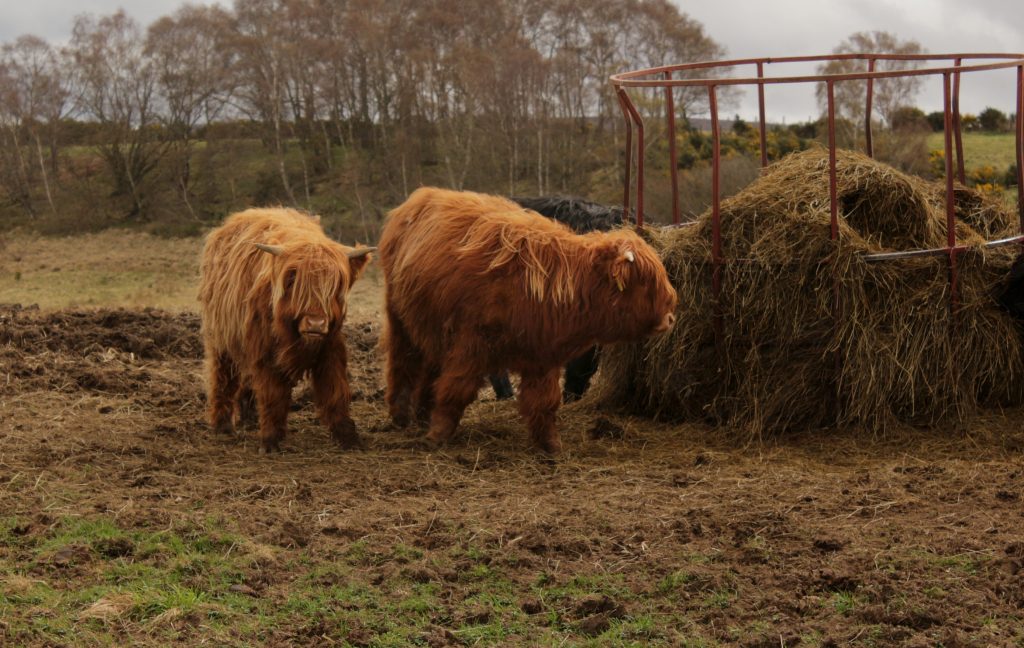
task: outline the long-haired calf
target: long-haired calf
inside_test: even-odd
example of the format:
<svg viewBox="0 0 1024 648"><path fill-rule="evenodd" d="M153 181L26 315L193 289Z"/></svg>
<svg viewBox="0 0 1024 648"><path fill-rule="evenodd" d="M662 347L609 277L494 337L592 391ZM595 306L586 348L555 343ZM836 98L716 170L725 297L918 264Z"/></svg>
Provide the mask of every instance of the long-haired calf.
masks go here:
<svg viewBox="0 0 1024 648"><path fill-rule="evenodd" d="M224 224L208 235L202 257L199 295L207 373L209 423L216 431L233 432L233 415L247 404L249 390L256 400L261 452L277 451L285 433L292 388L305 374L311 378L314 400L321 420L336 441L346 447L357 445L359 438L349 412L350 393L347 375L347 355L342 329L350 287L363 271L374 248L344 246L326 237L317 219L291 209L252 209L232 215Z"/></svg>
<svg viewBox="0 0 1024 648"><path fill-rule="evenodd" d="M559 377L561 365L597 344L629 340L668 330L674 322L676 294L655 251L631 230L580 234L501 197L422 187L389 214L379 245L386 280L388 372L387 402L394 422L407 425L414 405L430 415L429 439L437 443L451 438L466 406L473 400L485 376L506 368L520 375L519 407L535 444L551 453L562 448L554 417L560 402Z"/></svg>

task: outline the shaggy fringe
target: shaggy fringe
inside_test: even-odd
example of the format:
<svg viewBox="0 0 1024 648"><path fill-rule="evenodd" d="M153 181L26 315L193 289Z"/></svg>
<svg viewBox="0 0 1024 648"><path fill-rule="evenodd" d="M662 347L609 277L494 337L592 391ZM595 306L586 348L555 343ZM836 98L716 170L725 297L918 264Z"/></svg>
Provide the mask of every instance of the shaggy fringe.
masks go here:
<svg viewBox="0 0 1024 648"><path fill-rule="evenodd" d="M251 209L234 215L208 237L202 259L199 299L202 305L204 336L214 348L228 350L235 356L247 351L243 335L249 324L265 310L276 316L279 308L286 307L293 313L308 312L315 305L328 315L334 311L333 303L343 285L346 290L353 280L345 246L328 239L316 219L293 209L276 208L272 209ZM283 303L286 273L302 267L287 304ZM276 256L255 248L256 243L280 246L286 252L281 256Z"/></svg>

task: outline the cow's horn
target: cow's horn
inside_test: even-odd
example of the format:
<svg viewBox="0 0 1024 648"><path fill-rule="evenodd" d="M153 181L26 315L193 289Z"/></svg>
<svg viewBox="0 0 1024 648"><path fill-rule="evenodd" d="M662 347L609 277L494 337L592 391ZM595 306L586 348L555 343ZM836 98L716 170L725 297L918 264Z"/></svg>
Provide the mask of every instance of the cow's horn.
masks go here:
<svg viewBox="0 0 1024 648"><path fill-rule="evenodd" d="M263 251L271 254L275 256L278 256L282 254L284 250L283 247L258 243L254 245L259 249Z"/></svg>
<svg viewBox="0 0 1024 648"><path fill-rule="evenodd" d="M624 254L624 255L628 262L632 263L635 261L635 257L633 251L631 250L626 250Z"/></svg>
<svg viewBox="0 0 1024 648"><path fill-rule="evenodd" d="M367 254L378 251L376 247L362 247L358 248L349 249L346 253L348 258L351 259L363 257Z"/></svg>

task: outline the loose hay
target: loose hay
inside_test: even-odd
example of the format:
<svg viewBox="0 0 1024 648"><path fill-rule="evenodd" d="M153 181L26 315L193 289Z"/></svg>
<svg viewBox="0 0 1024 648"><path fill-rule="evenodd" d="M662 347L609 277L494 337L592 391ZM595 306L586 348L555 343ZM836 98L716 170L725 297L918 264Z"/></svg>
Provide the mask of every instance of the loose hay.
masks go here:
<svg viewBox="0 0 1024 648"><path fill-rule="evenodd" d="M711 288L711 214L706 211L692 227L648 233L680 295L677 326L666 336L607 350L595 399L601 403L669 419L702 419L756 433L860 424L878 432L897 421L931 424L944 420L958 421L981 405L1020 403L1024 359L1015 321L997 307L992 294L1013 260L1016 248L974 249L959 256L959 312L951 319L947 260L941 257L870 263L864 260L865 253L945 246L944 187L908 176L857 153L838 151L839 243L831 241L827 150L813 150L789 156L768 168L756 182L721 205L723 265L721 301L717 306ZM997 204L962 186L956 192L957 243L974 246L1011 228L1012 218ZM721 320L721 337L716 341L715 317ZM833 303L837 288L840 298L838 318ZM967 223L982 227L984 236Z"/></svg>

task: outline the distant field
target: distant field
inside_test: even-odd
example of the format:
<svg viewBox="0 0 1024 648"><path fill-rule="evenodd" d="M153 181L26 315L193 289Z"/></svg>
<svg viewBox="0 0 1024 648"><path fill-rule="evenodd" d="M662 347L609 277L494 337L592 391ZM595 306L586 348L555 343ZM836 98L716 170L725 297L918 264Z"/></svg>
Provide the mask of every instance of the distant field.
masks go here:
<svg viewBox="0 0 1024 648"><path fill-rule="evenodd" d="M36 304L43 310L89 307L159 308L172 311L197 310L196 291L202 238L162 238L143 233L120 230L108 230L100 233L54 238L18 233L0 236L0 303ZM350 313L363 318L374 318L381 304L382 281L375 265L356 285L350 303Z"/></svg>
<svg viewBox="0 0 1024 648"><path fill-rule="evenodd" d="M1015 141L1012 133L964 133L963 138L965 169L971 169L986 165L991 165L1000 171L1004 171L1015 162ZM927 143L929 150L944 150L944 133L938 132L928 136Z"/></svg>
<svg viewBox="0 0 1024 648"><path fill-rule="evenodd" d="M0 251L0 303L37 304L44 309L92 306L156 307L171 310L194 309L198 254L201 247L201 239L164 239L141 233L110 230L101 233L55 238L40 237L27 234L5 235Z"/></svg>

